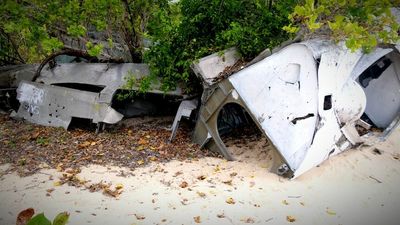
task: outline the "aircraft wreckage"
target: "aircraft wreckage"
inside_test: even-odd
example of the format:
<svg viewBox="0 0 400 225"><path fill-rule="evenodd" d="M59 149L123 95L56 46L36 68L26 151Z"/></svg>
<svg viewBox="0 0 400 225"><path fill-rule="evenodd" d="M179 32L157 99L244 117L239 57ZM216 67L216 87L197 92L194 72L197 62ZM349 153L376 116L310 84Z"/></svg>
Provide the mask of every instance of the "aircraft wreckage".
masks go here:
<svg viewBox="0 0 400 225"><path fill-rule="evenodd" d="M16 116L37 124L51 126L68 128L72 118L78 118L89 119L94 123L100 124L105 123L110 124L114 124L120 121L123 117L121 110L117 111L112 107L113 100L117 92L122 89L126 81L133 78L138 79L149 75L149 69L147 65L130 63L118 64L94 63L69 63L65 64L58 64L55 68L44 70L35 82L27 81L21 81L17 90L17 99L21 103ZM139 101L135 101L135 103L129 106L135 108L128 113L132 116L146 114L147 107L151 107ZM182 97L181 89L165 93L169 98ZM165 95L157 87L152 87L147 94L152 94Z"/></svg>
<svg viewBox="0 0 400 225"><path fill-rule="evenodd" d="M232 66L240 59L231 48L222 54L215 54L204 58L192 65L193 72L202 80L204 89L201 99L182 101L172 127L171 141L182 117L189 117L196 111L196 124L192 139L203 147L220 152L227 160L235 160L235 155L227 149L221 138L222 134L228 133L232 127L239 127L251 120L270 141L276 149L276 167L274 172L295 178L321 163L330 157L362 143L371 144L376 141L383 140L400 124L400 46L389 48L377 48L372 53L352 52L344 47L320 40L311 40L299 43L293 43L267 54L227 77L221 77L221 73L228 67ZM16 94L20 104L16 116L38 124L67 127L73 117L86 118L90 119L95 123L118 123L124 116L112 107L113 96L124 84L127 74L132 73L140 77L149 74L148 66L141 64L82 64L61 64L52 69L45 69L35 82L21 81ZM182 100L182 92L178 90L166 94ZM163 95L157 88L153 88L152 93Z"/></svg>

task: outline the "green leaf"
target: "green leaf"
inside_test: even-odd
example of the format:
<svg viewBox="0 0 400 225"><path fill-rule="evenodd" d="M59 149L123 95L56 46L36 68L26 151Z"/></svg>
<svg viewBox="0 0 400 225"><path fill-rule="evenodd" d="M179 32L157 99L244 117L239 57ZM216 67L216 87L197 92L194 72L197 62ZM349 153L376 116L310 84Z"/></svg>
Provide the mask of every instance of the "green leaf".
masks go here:
<svg viewBox="0 0 400 225"><path fill-rule="evenodd" d="M53 221L53 225L63 225L67 224L69 217L69 213L65 212L62 212L57 215Z"/></svg>
<svg viewBox="0 0 400 225"><path fill-rule="evenodd" d="M41 42L42 46L42 47L46 53L54 52L55 51L60 49L64 46L62 42L56 38L52 37L48 39L45 39Z"/></svg>
<svg viewBox="0 0 400 225"><path fill-rule="evenodd" d="M86 27L83 27L85 26L78 24L80 25L72 25L67 28L67 30L68 34L74 37L80 37L85 35L86 33Z"/></svg>
<svg viewBox="0 0 400 225"><path fill-rule="evenodd" d="M110 48L113 48L114 46L114 44L112 38L108 38L107 40L109 49Z"/></svg>
<svg viewBox="0 0 400 225"><path fill-rule="evenodd" d="M320 23L309 23L308 26L310 30L315 30L320 28L322 24Z"/></svg>
<svg viewBox="0 0 400 225"><path fill-rule="evenodd" d="M294 27L291 25L287 25L289 26L284 26L282 29L289 33L295 33L299 31L299 28L298 27Z"/></svg>
<svg viewBox="0 0 400 225"><path fill-rule="evenodd" d="M94 44L90 42L87 42L86 47L87 47L87 51L90 56L96 56L96 57L100 55L101 54L104 47L102 44Z"/></svg>
<svg viewBox="0 0 400 225"><path fill-rule="evenodd" d="M347 48L348 48L352 51L350 52L355 52L359 47L360 43L359 45L359 41L358 43L357 40L353 38L348 38L350 39L347 39L345 43Z"/></svg>
<svg viewBox="0 0 400 225"><path fill-rule="evenodd" d="M15 30L16 25L15 23L11 21L12 22L9 22L5 24L4 25L4 31L7 33L11 33L15 31L16 29Z"/></svg>
<svg viewBox="0 0 400 225"><path fill-rule="evenodd" d="M50 221L44 216L44 213L41 213L37 215L32 218L28 221L27 225L52 225Z"/></svg>

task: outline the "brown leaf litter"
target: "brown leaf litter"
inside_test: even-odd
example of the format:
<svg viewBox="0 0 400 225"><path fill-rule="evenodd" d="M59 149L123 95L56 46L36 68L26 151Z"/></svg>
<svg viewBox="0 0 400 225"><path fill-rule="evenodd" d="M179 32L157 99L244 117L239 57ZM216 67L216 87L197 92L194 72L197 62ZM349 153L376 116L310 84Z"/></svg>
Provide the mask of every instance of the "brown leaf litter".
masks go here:
<svg viewBox="0 0 400 225"><path fill-rule="evenodd" d="M62 171L66 168L76 169L91 164L121 166L133 169L137 167L144 166L152 162L167 162L174 159L178 160L195 159L210 156L217 156L216 154L206 150L201 150L198 145L192 143L190 136L190 128L184 124L179 129L175 140L171 143L167 142L171 132L164 128L170 124L162 124L156 119L145 124L136 124L135 126L119 125L112 126L98 135L93 131L80 129L66 130L62 128L47 127L31 124L27 122L14 120L6 115L0 115L0 164L11 163L10 171L17 171L20 176L27 176L35 173L44 168L52 168ZM76 177L66 175L65 182L70 182Z"/></svg>

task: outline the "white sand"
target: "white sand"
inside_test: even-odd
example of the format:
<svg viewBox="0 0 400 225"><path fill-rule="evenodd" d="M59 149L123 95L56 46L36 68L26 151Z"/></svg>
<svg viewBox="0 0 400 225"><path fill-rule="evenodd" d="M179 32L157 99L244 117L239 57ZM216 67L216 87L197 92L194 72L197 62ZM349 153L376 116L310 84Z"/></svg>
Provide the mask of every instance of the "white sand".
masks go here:
<svg viewBox="0 0 400 225"><path fill-rule="evenodd" d="M104 180L114 185L121 183L124 187L119 199L108 197L99 192L92 193L82 188L66 186L53 186L60 173L54 170L44 170L33 176L21 178L14 174L8 174L0 178L0 225L14 224L18 212L32 206L37 213L44 212L47 217L52 218L59 212L68 211L71 215L69 224L116 224L196 224L193 217L200 216L201 224L242 224L254 222L256 224L289 224L285 217L292 216L297 220L292 224L400 224L400 161L392 156L400 157L400 128L387 141L377 146L384 154L378 155L373 153L373 148L367 148L352 150L331 158L323 164L295 180L291 181L266 172L266 166L261 163L251 163L246 160L242 162L228 162L222 159L207 158L191 162L181 162L175 161L164 164L156 164L130 172L124 168L93 166L83 168L79 176L94 183ZM55 188L50 197L46 196L46 189ZM122 169L129 176L125 177L118 176ZM178 187L185 180L188 184L187 188ZM226 200L231 197L236 204L227 204ZM198 180L197 176L205 176L206 180ZM139 221L135 215L146 217ZM0 171L4 171L7 165L2 165ZM199 192L204 193L205 197L199 196ZM53 174L54 180L48 179ZM232 177L231 173L238 173ZM219 217L222 213L224 218Z"/></svg>

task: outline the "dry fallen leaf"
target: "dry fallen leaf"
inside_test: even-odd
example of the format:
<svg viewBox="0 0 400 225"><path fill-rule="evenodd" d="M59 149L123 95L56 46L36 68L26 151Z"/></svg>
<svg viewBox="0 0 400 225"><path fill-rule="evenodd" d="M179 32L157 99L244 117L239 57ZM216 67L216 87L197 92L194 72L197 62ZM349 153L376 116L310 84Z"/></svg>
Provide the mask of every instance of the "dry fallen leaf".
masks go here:
<svg viewBox="0 0 400 225"><path fill-rule="evenodd" d="M52 184L55 186L61 186L62 185L61 181L57 181Z"/></svg>
<svg viewBox="0 0 400 225"><path fill-rule="evenodd" d="M205 180L206 178L206 176L202 175L201 175L196 178L199 180Z"/></svg>
<svg viewBox="0 0 400 225"><path fill-rule="evenodd" d="M139 165L143 165L144 164L144 160L138 160L137 163Z"/></svg>
<svg viewBox="0 0 400 225"><path fill-rule="evenodd" d="M290 205L289 204L287 200L283 200L282 203L282 204L286 205Z"/></svg>
<svg viewBox="0 0 400 225"><path fill-rule="evenodd" d="M113 197L117 197L119 196L119 192L116 190L114 190L114 191L108 188L104 188L103 190L103 194L109 196Z"/></svg>
<svg viewBox="0 0 400 225"><path fill-rule="evenodd" d="M224 184L232 186L232 180L228 180L226 181L222 181Z"/></svg>
<svg viewBox="0 0 400 225"><path fill-rule="evenodd" d="M41 163L41 165L40 163L38 167L42 169L48 169L51 167L46 163Z"/></svg>
<svg viewBox="0 0 400 225"><path fill-rule="evenodd" d="M38 138L41 132L39 131L37 132L31 136L31 140L34 140Z"/></svg>
<svg viewBox="0 0 400 225"><path fill-rule="evenodd" d="M99 183L94 185L94 188L100 188L104 191L103 192L104 195L113 197L118 198L123 191L122 188L117 188L118 184L115 188L115 190L111 190L110 187L111 187L111 183L107 184L106 184L102 182Z"/></svg>
<svg viewBox="0 0 400 225"><path fill-rule="evenodd" d="M188 183L185 181L183 181L179 186L179 187L184 188L188 187Z"/></svg>
<svg viewBox="0 0 400 225"><path fill-rule="evenodd" d="M183 172L182 171L178 171L172 176L175 177L176 177L183 174Z"/></svg>
<svg viewBox="0 0 400 225"><path fill-rule="evenodd" d="M254 187L255 186L255 182L253 181L251 181L249 185L250 187Z"/></svg>
<svg viewBox="0 0 400 225"><path fill-rule="evenodd" d="M138 142L139 145L144 145L148 144L148 140L143 139L141 138Z"/></svg>
<svg viewBox="0 0 400 225"><path fill-rule="evenodd" d="M136 214L134 214L137 220L144 220L145 218L145 216Z"/></svg>
<svg viewBox="0 0 400 225"><path fill-rule="evenodd" d="M188 199L185 198L181 200L181 204L183 205L187 205L188 203Z"/></svg>
<svg viewBox="0 0 400 225"><path fill-rule="evenodd" d="M238 174L235 172L233 172L229 175L232 177L236 176Z"/></svg>
<svg viewBox="0 0 400 225"><path fill-rule="evenodd" d="M295 222L296 221L295 217L291 216L287 216L286 219L288 222Z"/></svg>
<svg viewBox="0 0 400 225"><path fill-rule="evenodd" d="M26 225L29 220L31 219L34 214L34 210L33 208L30 208L26 209L20 212L17 217L16 224L17 225Z"/></svg>
<svg viewBox="0 0 400 225"><path fill-rule="evenodd" d="M231 204L235 204L235 202L233 198L231 197L229 197L226 201L226 203Z"/></svg>
<svg viewBox="0 0 400 225"><path fill-rule="evenodd" d="M63 165L64 164L60 163L56 166L56 170L59 172L61 172L65 169L63 169Z"/></svg>
<svg viewBox="0 0 400 225"><path fill-rule="evenodd" d="M327 207L326 212L328 215L336 215L336 212L328 208Z"/></svg>
<svg viewBox="0 0 400 225"><path fill-rule="evenodd" d="M197 194L201 197L203 198L207 195L203 192L197 192Z"/></svg>
<svg viewBox="0 0 400 225"><path fill-rule="evenodd" d="M249 217L245 219L241 219L242 222L247 223L255 223L254 219Z"/></svg>
<svg viewBox="0 0 400 225"><path fill-rule="evenodd" d="M91 142L87 141L83 141L85 142L78 144L78 148L85 148L91 145Z"/></svg>
<svg viewBox="0 0 400 225"><path fill-rule="evenodd" d="M201 223L201 219L200 216L195 216L197 217L193 217L195 222L197 223Z"/></svg>
<svg viewBox="0 0 400 225"><path fill-rule="evenodd" d="M120 184L115 185L115 189L117 189L118 190L123 188L124 187L123 184L119 183Z"/></svg>

